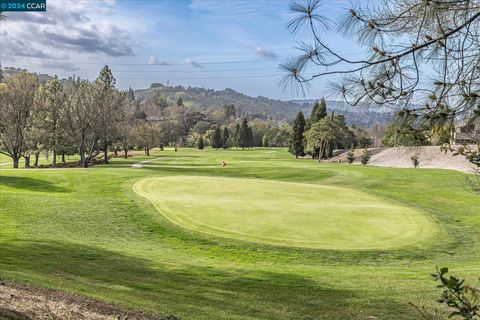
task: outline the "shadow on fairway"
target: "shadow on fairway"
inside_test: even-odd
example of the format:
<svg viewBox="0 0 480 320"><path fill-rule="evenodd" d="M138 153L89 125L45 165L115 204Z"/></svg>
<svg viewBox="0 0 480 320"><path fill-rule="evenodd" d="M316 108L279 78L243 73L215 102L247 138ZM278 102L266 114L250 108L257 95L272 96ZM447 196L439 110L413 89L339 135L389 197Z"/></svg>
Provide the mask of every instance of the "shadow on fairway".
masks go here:
<svg viewBox="0 0 480 320"><path fill-rule="evenodd" d="M41 283L56 289L77 292L107 300L119 302L130 307L141 306L153 312L171 313L177 316L189 318L194 314L196 318L219 319L227 315L242 318L246 317L268 319L315 319L350 318L361 313L374 316L381 316L378 305L405 315L407 307L384 297L381 302L378 298L372 297L369 305L364 305L359 311L358 302L366 292L335 289L308 278L290 273L281 273L262 271L248 271L238 268L227 272L213 267L202 267L190 265L174 265L157 263L141 258L128 256L115 252L92 247L68 243L16 241L0 246L0 275L19 281Z"/></svg>
<svg viewBox="0 0 480 320"><path fill-rule="evenodd" d="M314 177L314 183L317 183L328 178L335 176L336 172L329 170L318 170L308 176L303 169L289 168L287 170L283 167L272 167L248 166L244 164L233 164L226 167L221 167L221 165L203 164L180 165L168 163L153 163L153 162L142 168L142 170L147 170L151 172L158 172L164 175L201 175L218 176L240 178L257 178L271 180L279 180L295 182L308 182Z"/></svg>
<svg viewBox="0 0 480 320"><path fill-rule="evenodd" d="M68 189L61 187L56 186L54 183L48 181L30 178L26 177L8 176L0 176L0 186L6 186L11 188L20 189L36 192L71 192Z"/></svg>

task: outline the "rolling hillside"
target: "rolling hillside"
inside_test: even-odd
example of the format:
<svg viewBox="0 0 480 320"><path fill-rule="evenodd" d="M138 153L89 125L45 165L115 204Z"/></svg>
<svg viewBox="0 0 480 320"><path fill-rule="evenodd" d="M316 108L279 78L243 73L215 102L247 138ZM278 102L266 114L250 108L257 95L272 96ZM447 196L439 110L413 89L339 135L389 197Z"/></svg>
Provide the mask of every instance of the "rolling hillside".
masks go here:
<svg viewBox="0 0 480 320"><path fill-rule="evenodd" d="M262 96L252 97L228 88L218 91L211 89L192 87L175 86L175 87L154 83L147 89L136 90L135 95L141 102L152 101L161 97L165 98L169 104L173 104L181 97L185 106L193 109L202 110L206 110L210 108L219 107L225 104L234 104L239 115L244 116L256 117L265 119L286 120L290 120L294 118L297 112L301 110L304 114L308 116L315 100L299 100L285 101L267 98ZM376 123L384 124L389 122L393 115L385 110L377 112L372 110L376 106L363 106L357 109L352 108L348 110L341 102L335 101L327 101L328 110L345 115L348 124L365 127L370 126Z"/></svg>

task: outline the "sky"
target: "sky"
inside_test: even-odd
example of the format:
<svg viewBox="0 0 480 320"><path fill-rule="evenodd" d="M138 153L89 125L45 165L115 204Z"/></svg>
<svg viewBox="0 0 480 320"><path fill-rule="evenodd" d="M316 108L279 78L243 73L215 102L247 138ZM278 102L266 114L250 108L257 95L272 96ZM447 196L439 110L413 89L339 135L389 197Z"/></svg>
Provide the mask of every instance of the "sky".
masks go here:
<svg viewBox="0 0 480 320"><path fill-rule="evenodd" d="M292 16L288 9L291 1L285 0L47 0L47 12L6 13L7 22L0 24L0 60L3 67L22 67L30 71L68 77L73 75L94 80L104 65L110 65L120 89L149 87L151 83L156 82L171 85L196 86L219 90L230 88L251 96L264 96L277 99L308 98L316 99L327 94L327 79L316 80L303 97L290 90L286 91L277 83L282 74L278 66L299 52L295 48L298 42L309 40L305 31L294 35L287 30L286 25ZM349 2L342 0L326 0L322 8L323 14L333 19L349 6ZM346 41L335 38L327 39L327 43L338 46L348 57L358 50Z"/></svg>

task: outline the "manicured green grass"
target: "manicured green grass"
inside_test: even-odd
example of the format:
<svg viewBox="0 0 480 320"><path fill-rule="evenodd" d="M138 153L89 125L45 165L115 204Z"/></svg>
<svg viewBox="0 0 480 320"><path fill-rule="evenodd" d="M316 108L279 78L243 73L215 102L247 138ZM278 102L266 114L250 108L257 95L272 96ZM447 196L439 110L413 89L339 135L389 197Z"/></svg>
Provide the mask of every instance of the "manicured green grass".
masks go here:
<svg viewBox="0 0 480 320"><path fill-rule="evenodd" d="M436 225L418 211L353 189L331 186L249 179L184 176L144 178L135 183L133 188L136 193L150 200L160 213L172 222L193 230L221 237L279 245L327 249L375 249L399 247L424 241L432 236L436 229Z"/></svg>
<svg viewBox="0 0 480 320"><path fill-rule="evenodd" d="M6 155L0 153L0 169L5 169L12 168L13 166L13 162L11 158ZM45 154L42 154L39 159L39 165L48 165L52 163L52 155L50 154L48 158ZM79 160L79 156L75 155L69 155L64 158L68 162L72 161ZM21 158L19 164L20 168L24 167L25 163L25 162L24 158ZM33 154L31 157L30 165L33 166L35 160ZM60 155L57 160L57 163L61 163L61 160Z"/></svg>
<svg viewBox="0 0 480 320"><path fill-rule="evenodd" d="M449 266L453 273L465 276L475 285L480 271L480 216L478 212L480 198L469 193L463 187L463 173L444 170L376 168L333 164L321 164L307 160L294 160L284 149L230 150L181 150L163 152L164 158L143 165L143 169L132 169L131 164L148 158L112 159L112 165L86 169L0 170L0 277L85 295L122 305L126 308L139 309L162 314L174 314L186 319L362 319L373 316L383 319L416 319L418 315L408 302L435 308L438 290L428 274L437 266ZM429 235L418 235L418 241L368 249L327 249L274 245L200 232L173 223L150 202L133 191L133 186L142 179L160 177L167 179L191 181L193 176L205 179L241 179L264 186L278 185L289 190L278 199L287 198L292 191L290 183L306 185L305 198L324 192L328 187L345 188L393 208L402 208L419 219ZM204 190L195 190L191 197L199 198ZM222 159L229 163L227 169L220 166ZM395 217L401 223L412 223ZM341 239L331 236L330 241ZM167 193L168 186L162 185Z"/></svg>

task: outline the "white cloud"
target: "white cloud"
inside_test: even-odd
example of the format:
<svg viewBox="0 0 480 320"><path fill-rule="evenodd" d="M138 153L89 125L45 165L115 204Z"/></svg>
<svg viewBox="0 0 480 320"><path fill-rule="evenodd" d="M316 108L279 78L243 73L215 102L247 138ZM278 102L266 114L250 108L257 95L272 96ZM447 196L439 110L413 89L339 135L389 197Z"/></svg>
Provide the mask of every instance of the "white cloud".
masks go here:
<svg viewBox="0 0 480 320"><path fill-rule="evenodd" d="M3 23L0 35L2 39L2 46L0 53L0 59L13 60L17 57L47 59L69 59L71 55L82 54L86 53L95 56L113 57L134 56L132 33L128 30L118 26L114 21L106 17L115 7L115 1L111 0L106 1L86 0L63 0L49 2L48 12L24 13L7 13L7 21ZM71 70L70 66L64 70Z"/></svg>
<svg viewBox="0 0 480 320"><path fill-rule="evenodd" d="M185 61L185 63L195 67L198 68L202 68L204 67L200 64L189 58L188 57Z"/></svg>
<svg viewBox="0 0 480 320"><path fill-rule="evenodd" d="M274 52L265 48L258 46L254 48L254 50L257 55L264 58L277 58L277 54Z"/></svg>
<svg viewBox="0 0 480 320"><path fill-rule="evenodd" d="M158 65L159 63L159 62L156 56L150 56L148 60L148 64L153 65Z"/></svg>
<svg viewBox="0 0 480 320"><path fill-rule="evenodd" d="M156 56L150 56L147 62L148 64L153 65L169 65L169 63L163 61L159 61Z"/></svg>

